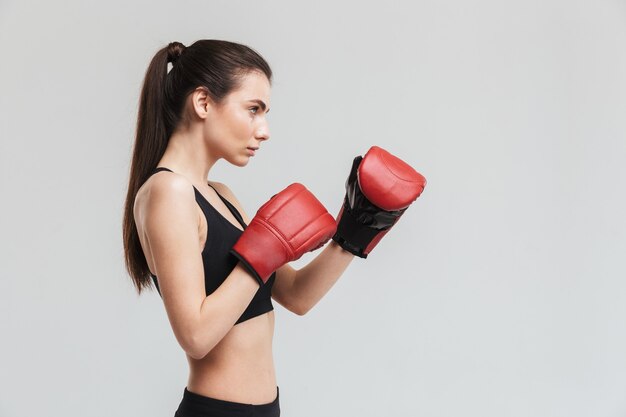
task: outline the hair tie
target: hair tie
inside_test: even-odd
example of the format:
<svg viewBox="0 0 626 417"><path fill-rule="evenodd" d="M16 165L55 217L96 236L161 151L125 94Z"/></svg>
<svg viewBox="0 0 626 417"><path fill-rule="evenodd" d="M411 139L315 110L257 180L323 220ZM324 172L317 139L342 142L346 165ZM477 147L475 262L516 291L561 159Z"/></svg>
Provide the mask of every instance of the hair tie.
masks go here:
<svg viewBox="0 0 626 417"><path fill-rule="evenodd" d="M170 61L173 65L177 61L186 48L186 46L179 42L175 41L168 44L167 57L169 63Z"/></svg>

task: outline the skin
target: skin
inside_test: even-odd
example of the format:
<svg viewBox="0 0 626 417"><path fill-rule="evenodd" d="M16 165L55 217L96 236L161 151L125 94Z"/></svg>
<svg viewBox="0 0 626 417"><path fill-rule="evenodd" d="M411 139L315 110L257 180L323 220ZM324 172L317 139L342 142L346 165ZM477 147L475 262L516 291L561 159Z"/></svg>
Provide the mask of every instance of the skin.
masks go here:
<svg viewBox="0 0 626 417"><path fill-rule="evenodd" d="M248 147L260 147L270 137L267 116L270 106L270 84L264 74L253 72L243 78L240 88L230 93L220 105L213 103L203 88L198 88L188 96L183 120L171 137L165 152L157 165L169 168L174 172L160 172L151 176L140 189L135 199L134 214L141 243L150 271L157 276L166 312L176 338L186 354L190 369L187 390L209 397L248 404L265 404L273 401L277 395L272 346L274 330L274 310L234 326L258 289L257 282L240 263L216 291L206 297L201 255L207 236L206 218L195 200L192 184L235 227L243 229L212 188L207 185L210 170L218 160L223 159L236 166L246 167L251 157ZM325 295L340 277L354 257L331 240L310 263L298 270L287 264L278 269L271 298L295 314L304 315ZM212 186L235 206L247 225L251 220L233 193L224 183L209 181ZM263 100L266 109L251 100Z"/></svg>

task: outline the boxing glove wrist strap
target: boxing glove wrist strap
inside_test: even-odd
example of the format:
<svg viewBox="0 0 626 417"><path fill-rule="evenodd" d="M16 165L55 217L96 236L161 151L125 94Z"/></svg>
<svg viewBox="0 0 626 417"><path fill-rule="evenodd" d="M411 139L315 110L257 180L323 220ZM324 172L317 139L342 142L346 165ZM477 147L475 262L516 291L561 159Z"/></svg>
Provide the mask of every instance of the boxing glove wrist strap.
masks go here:
<svg viewBox="0 0 626 417"><path fill-rule="evenodd" d="M366 259L367 255L364 251L377 235L385 231L385 229L377 229L366 226L358 222L349 209L344 207L341 216L337 225L337 230L332 239L340 245L345 250L357 256Z"/></svg>

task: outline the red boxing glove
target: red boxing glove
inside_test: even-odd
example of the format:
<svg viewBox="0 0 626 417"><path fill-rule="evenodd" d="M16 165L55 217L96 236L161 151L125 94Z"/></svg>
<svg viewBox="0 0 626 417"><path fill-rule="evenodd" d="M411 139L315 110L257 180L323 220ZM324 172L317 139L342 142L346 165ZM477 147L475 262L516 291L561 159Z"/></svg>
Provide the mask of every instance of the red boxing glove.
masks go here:
<svg viewBox="0 0 626 417"><path fill-rule="evenodd" d="M343 205L337 217L337 231L333 238L341 247L357 256L365 258L397 221L412 202L416 200L422 192L426 184L425 178L406 163L380 147L372 146L364 157L358 156L353 160L353 165L349 176L346 182L346 192Z"/></svg>
<svg viewBox="0 0 626 417"><path fill-rule="evenodd" d="M288 262L299 259L304 253L315 250L327 242L333 235L337 227L334 219L312 193L307 190L302 184L293 183L274 196L260 208L231 250L232 254L242 262L262 285L266 282L274 271Z"/></svg>

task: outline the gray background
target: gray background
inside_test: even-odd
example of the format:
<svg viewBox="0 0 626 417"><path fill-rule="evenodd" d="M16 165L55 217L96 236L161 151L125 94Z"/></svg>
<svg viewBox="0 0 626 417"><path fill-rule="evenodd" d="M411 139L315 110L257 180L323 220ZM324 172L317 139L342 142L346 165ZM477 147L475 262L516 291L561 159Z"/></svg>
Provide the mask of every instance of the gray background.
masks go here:
<svg viewBox="0 0 626 417"><path fill-rule="evenodd" d="M376 144L402 157L428 178L427 189L367 260L356 259L332 290L306 317L295 316L276 304L275 358L283 416L626 416L626 234L624 185L626 178L626 4L622 1L530 0L373 2L195 1L0 2L0 162L2 258L0 264L0 416L172 416L186 384L187 362L174 337L156 291L137 298L123 265L121 222L140 86L149 61L157 50L174 39L187 44L205 37L243 42L259 51L276 71L269 118L272 137L244 170L220 161L209 178L227 183L251 215L270 195L293 181L303 182L335 214L339 209L352 158ZM308 255L293 265L299 267L313 258Z"/></svg>

